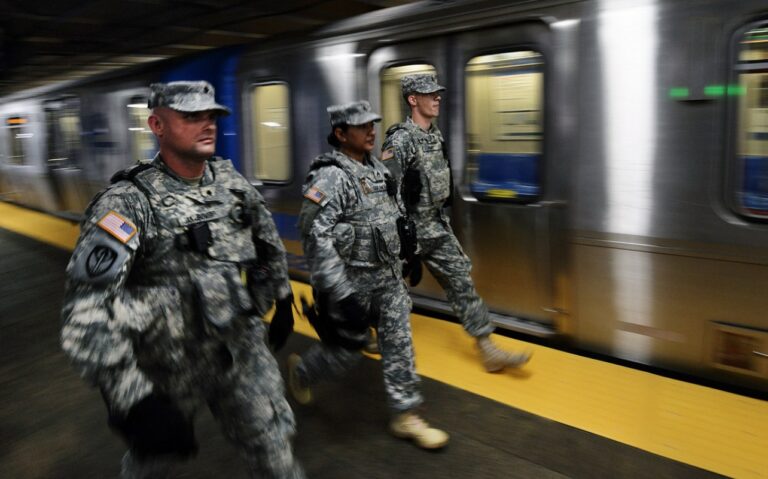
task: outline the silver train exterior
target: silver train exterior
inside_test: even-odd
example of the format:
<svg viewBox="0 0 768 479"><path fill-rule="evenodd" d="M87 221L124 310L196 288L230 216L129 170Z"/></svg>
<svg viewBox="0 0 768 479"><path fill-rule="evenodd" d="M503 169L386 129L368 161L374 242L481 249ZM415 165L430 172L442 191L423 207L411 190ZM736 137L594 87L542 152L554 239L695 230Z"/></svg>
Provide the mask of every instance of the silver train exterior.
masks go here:
<svg viewBox="0 0 768 479"><path fill-rule="evenodd" d="M664 0L532 1L421 2L376 12L337 23L302 38L274 40L249 47L238 57L235 100L242 113L225 134L235 139L239 168L260 186L272 209L292 257L293 273L302 278L301 247L294 228L309 160L327 148L326 105L366 98L385 116L377 141L388 124L400 120L403 107L397 91L397 78L410 71L435 71L447 89L438 125L445 134L456 188L451 222L474 266L473 275L499 326L537 336L568 338L579 347L618 358L768 392L768 72L768 6L760 0ZM1 102L0 172L4 197L47 210L76 214L113 171L151 150L151 139L140 128L140 113L125 113L128 104L146 97L146 84L158 74L148 67L140 73L16 95ZM67 152L46 136L46 111L70 108L79 119L80 145ZM417 306L448 312L442 291L430 277L412 292ZM13 164L15 122L25 121L33 138L25 165Z"/></svg>

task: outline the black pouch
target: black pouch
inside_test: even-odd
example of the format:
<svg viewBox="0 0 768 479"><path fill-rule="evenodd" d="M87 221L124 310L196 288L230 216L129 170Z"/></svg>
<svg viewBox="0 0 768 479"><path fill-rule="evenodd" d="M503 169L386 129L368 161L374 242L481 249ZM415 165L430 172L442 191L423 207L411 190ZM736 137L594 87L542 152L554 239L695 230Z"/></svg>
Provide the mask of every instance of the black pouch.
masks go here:
<svg viewBox="0 0 768 479"><path fill-rule="evenodd" d="M186 231L189 246L191 250L201 253L206 252L211 243L211 233L210 228L207 222L196 223L189 226Z"/></svg>
<svg viewBox="0 0 768 479"><path fill-rule="evenodd" d="M415 223L410 218L401 216L397 220L397 228L400 239L401 247L399 257L407 260L415 255L417 248L417 240Z"/></svg>

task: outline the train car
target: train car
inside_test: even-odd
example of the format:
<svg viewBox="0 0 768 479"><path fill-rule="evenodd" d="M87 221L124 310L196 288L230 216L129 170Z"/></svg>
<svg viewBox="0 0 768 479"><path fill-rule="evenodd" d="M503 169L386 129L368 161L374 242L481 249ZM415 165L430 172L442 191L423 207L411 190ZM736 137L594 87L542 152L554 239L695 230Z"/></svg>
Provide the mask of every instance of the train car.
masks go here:
<svg viewBox="0 0 768 479"><path fill-rule="evenodd" d="M398 82L405 73L435 71L447 89L438 125L446 136L455 185L451 222L467 254L472 258L474 279L498 326L536 336L567 338L583 349L764 392L768 391L768 206L768 7L760 0L560 0L478 1L427 1L388 9L345 20L299 38L288 38L147 68L141 74L120 75L44 91L22 93L0 102L2 195L38 208L78 213L95 187L101 187L114 169L147 156L154 146L142 122L147 111L128 107L145 99L149 80L208 78L236 111L219 130L219 147L264 192L290 254L293 275L306 278L296 225L302 183L312 158L328 148L326 105L367 98L383 116L378 142L387 126L405 117ZM449 311L443 293L431 277L411 291L416 305L437 311Z"/></svg>

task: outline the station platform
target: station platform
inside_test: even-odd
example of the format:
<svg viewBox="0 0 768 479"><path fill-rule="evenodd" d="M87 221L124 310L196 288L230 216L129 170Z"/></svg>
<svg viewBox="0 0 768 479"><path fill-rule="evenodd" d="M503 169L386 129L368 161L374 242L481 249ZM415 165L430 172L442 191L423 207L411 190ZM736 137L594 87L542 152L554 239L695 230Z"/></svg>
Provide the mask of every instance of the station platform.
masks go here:
<svg viewBox="0 0 768 479"><path fill-rule="evenodd" d="M372 355L342 381L324 384L314 389L316 401L307 407L292 403L299 427L294 448L309 478L623 478L768 478L768 402L696 385L502 336L494 339L505 348L534 350L533 360L522 370L496 374L484 373L469 338L457 324L413 313L412 319L417 365L427 403L423 414L430 422L452 434L449 446L440 452L425 452L386 433L388 419L379 361ZM98 392L87 387L68 364L58 340L65 267L78 232L75 224L0 202L0 464L1 478L116 478L124 445L106 427L106 412ZM201 410L195 426L201 452L174 473L175 478L246 478L245 468L235 449L227 443L210 414ZM284 374L287 355L306 350L317 339L305 319L297 319L297 331L277 357ZM306 284L293 283L295 293L309 295Z"/></svg>

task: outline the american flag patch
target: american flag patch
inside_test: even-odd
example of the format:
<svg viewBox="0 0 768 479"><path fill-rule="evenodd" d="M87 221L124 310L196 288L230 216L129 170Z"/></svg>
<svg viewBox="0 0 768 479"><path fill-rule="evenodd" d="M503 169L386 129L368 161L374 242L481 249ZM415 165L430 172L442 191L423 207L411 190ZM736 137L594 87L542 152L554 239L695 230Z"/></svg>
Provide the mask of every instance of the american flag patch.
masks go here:
<svg viewBox="0 0 768 479"><path fill-rule="evenodd" d="M326 196L324 192L313 186L304 194L304 197L316 203L321 203Z"/></svg>
<svg viewBox="0 0 768 479"><path fill-rule="evenodd" d="M96 224L103 229L119 240L123 243L127 243L136 233L137 229L134 224L114 211L110 211Z"/></svg>

